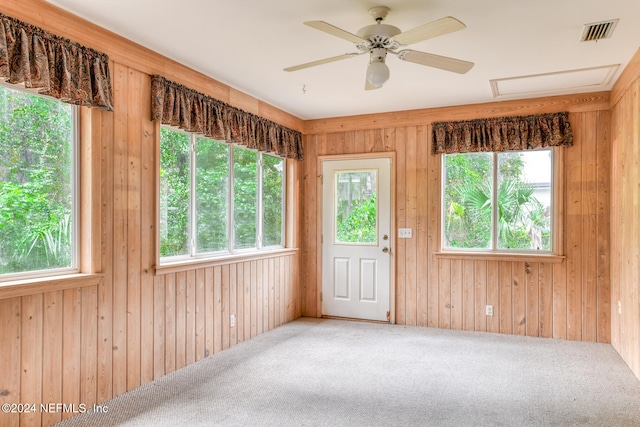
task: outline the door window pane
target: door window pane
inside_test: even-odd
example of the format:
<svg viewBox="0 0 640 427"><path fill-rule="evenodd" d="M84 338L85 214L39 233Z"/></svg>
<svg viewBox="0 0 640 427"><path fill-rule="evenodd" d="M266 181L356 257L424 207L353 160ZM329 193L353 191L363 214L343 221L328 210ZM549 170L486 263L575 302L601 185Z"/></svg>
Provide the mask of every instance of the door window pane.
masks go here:
<svg viewBox="0 0 640 427"><path fill-rule="evenodd" d="M166 128L161 128L160 169L160 256L189 255L189 244L190 186L190 137L186 133Z"/></svg>
<svg viewBox="0 0 640 427"><path fill-rule="evenodd" d="M197 226L196 249L197 253L219 251L228 249L229 165L229 144L205 138L198 138L196 145L196 222Z"/></svg>
<svg viewBox="0 0 640 427"><path fill-rule="evenodd" d="M348 243L377 244L377 171L364 171L340 171L335 173L335 204L336 210L335 243Z"/></svg>
<svg viewBox="0 0 640 427"><path fill-rule="evenodd" d="M239 249L256 247L257 201L257 179L258 175L257 168L257 163L258 153L244 148L234 147L234 183L233 187L234 195L234 248Z"/></svg>

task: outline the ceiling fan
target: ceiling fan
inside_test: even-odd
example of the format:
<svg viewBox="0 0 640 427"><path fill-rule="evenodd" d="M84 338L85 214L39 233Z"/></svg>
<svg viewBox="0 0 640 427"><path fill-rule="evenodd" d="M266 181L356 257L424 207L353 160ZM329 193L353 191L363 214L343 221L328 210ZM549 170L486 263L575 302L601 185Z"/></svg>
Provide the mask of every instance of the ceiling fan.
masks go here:
<svg viewBox="0 0 640 427"><path fill-rule="evenodd" d="M358 56L366 53L370 53L370 59L366 74L365 90L369 90L381 88L389 77L389 69L385 63L387 54L390 53L402 60L457 73L464 74L473 67L475 63L452 58L409 49L398 50L407 45L467 28L462 22L450 16L425 24L404 32L394 26L381 24L391 10L383 5L370 8L369 13L374 17L376 24L363 27L355 34L349 32L322 21L308 21L303 24L354 43L359 52L349 53L285 68L284 71L294 71Z"/></svg>

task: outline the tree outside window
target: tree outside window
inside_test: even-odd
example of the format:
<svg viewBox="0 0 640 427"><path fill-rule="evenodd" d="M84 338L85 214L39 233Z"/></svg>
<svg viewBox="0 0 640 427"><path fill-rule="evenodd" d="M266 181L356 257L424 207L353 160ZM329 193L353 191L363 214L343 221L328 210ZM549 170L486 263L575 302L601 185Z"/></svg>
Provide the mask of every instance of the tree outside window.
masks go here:
<svg viewBox="0 0 640 427"><path fill-rule="evenodd" d="M551 251L552 209L552 150L514 151L495 153L476 153L450 154L444 156L443 245L444 249L465 249L491 251Z"/></svg>
<svg viewBox="0 0 640 427"><path fill-rule="evenodd" d="M162 126L161 131L160 192L160 257L168 257L213 255L247 249L261 249L268 246L281 246L283 242L284 192L284 159L234 145L192 135Z"/></svg>
<svg viewBox="0 0 640 427"><path fill-rule="evenodd" d="M74 107L56 100L34 95L0 86L0 275L5 274L69 268L74 267L74 145Z"/></svg>

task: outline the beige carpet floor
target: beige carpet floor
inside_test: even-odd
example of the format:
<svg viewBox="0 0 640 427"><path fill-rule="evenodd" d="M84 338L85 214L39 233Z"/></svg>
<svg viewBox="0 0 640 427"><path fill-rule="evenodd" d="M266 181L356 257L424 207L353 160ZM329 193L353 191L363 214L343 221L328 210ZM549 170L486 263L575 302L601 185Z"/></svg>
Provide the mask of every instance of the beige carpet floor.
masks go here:
<svg viewBox="0 0 640 427"><path fill-rule="evenodd" d="M105 403L109 409L106 414L82 414L63 422L61 426L441 426L640 426L640 382L610 345L394 325L302 318L233 347Z"/></svg>

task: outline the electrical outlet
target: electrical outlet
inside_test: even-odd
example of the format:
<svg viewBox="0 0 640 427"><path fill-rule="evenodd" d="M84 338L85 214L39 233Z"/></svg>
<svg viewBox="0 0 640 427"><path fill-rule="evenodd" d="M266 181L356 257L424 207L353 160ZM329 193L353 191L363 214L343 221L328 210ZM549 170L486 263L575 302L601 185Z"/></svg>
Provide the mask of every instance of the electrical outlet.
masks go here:
<svg viewBox="0 0 640 427"><path fill-rule="evenodd" d="M398 231L398 238L412 238L412 229L410 228L399 228Z"/></svg>
<svg viewBox="0 0 640 427"><path fill-rule="evenodd" d="M230 327L235 327L235 315L233 314L231 315L230 316Z"/></svg>
<svg viewBox="0 0 640 427"><path fill-rule="evenodd" d="M489 316L493 316L493 305L486 305L486 315Z"/></svg>

